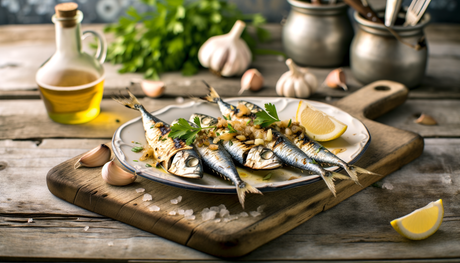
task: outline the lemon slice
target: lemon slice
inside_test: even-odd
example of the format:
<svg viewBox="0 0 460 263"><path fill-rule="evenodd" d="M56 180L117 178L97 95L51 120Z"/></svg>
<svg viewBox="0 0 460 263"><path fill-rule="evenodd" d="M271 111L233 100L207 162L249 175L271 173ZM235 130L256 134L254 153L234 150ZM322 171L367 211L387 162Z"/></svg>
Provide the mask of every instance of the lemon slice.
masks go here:
<svg viewBox="0 0 460 263"><path fill-rule="evenodd" d="M418 209L407 215L403 217L391 221L391 224L396 231L403 236L409 239L415 240L419 240L424 239L430 236L436 232L440 226L442 222L444 214L442 199L430 203L426 206L422 208Z"/></svg>
<svg viewBox="0 0 460 263"><path fill-rule="evenodd" d="M300 123L306 130L307 135L313 139L317 141L329 141L335 139L339 137L346 131L347 127L345 124L317 109L312 106L304 101L300 101L297 110L296 117L296 121Z"/></svg>

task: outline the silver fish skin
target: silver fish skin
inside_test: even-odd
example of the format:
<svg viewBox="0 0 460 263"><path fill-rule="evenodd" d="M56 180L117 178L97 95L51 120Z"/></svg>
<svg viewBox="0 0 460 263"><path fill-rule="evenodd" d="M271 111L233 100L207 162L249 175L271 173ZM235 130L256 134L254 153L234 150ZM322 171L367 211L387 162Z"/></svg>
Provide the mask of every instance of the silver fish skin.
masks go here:
<svg viewBox="0 0 460 263"><path fill-rule="evenodd" d="M335 165L345 170L350 177L356 184L360 185L358 180L357 173L363 173L367 174L378 175L363 168L349 164L331 152L316 141L312 139L305 133L300 133L294 138L293 143L305 153L308 157L313 159L317 162L323 165ZM238 102L243 104L250 109L251 113L255 114L263 109L252 103L245 101L241 100Z"/></svg>
<svg viewBox="0 0 460 263"><path fill-rule="evenodd" d="M278 168L282 166L283 162L269 149L265 147L261 146L248 145L236 139L231 140L222 142L223 146L226 150L236 162L246 167L256 170L265 170ZM190 120L191 122L197 116L200 120L200 124L204 127L214 126L218 123L218 119L208 115L196 113L191 115ZM221 133L229 131L228 129L221 129L217 131Z"/></svg>
<svg viewBox="0 0 460 263"><path fill-rule="evenodd" d="M132 93L128 89L129 98L117 97L119 98L112 98L119 103L129 108L139 111L141 115L146 138L148 143L153 150L154 156L164 168L165 170L174 175L187 178L202 178L203 174L203 167L200 159L198 153L193 150L193 147L186 145L185 141L178 139L173 139L168 137L170 130L170 126L147 111ZM157 128L155 124L159 124Z"/></svg>
<svg viewBox="0 0 460 263"><path fill-rule="evenodd" d="M201 156L203 163L211 169L215 173L231 181L235 185L239 201L243 208L244 209L245 196L247 192L259 194L263 194L260 191L250 185L246 182L241 179L229 153L225 149L222 144L218 143L218 150L212 150L206 145L199 146L195 143L195 148ZM189 121L189 124L193 127L197 127L196 124ZM210 144L212 144L213 138L208 138ZM176 121L171 124L173 125Z"/></svg>
<svg viewBox="0 0 460 263"><path fill-rule="evenodd" d="M272 129L273 138L272 142L266 143L266 147L273 151L273 152L280 160L289 165L320 176L324 181L335 197L336 193L334 182L335 179L349 179L349 177L336 173L325 170L318 164L314 160L310 158L296 146L286 137L278 131ZM238 108L225 102L224 103L216 91L212 87L205 83L209 90L209 94L201 99L203 99L213 103L218 103L221 113L228 118L235 120L240 119L247 120L249 116L244 116L238 117ZM251 118L261 108L255 105L254 106L251 111Z"/></svg>

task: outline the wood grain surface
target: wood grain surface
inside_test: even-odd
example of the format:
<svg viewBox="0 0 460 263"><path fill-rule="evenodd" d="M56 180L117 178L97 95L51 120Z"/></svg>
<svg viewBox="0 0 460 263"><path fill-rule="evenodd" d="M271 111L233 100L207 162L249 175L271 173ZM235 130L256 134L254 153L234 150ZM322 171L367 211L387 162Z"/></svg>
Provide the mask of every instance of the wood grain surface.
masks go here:
<svg viewBox="0 0 460 263"><path fill-rule="evenodd" d="M337 181L337 195L336 199L322 182L287 190L264 194L263 196L248 196L246 203L247 211L252 211L263 205L267 206L260 217L249 217L225 223L216 223L212 221L202 221L198 214L203 208L224 204L234 215L242 212L236 196L194 192L167 186L140 178L134 184L124 187L116 187L105 184L100 176L100 168L90 168L72 169L78 156L51 169L47 176L48 188L53 194L69 202L89 210L134 226L176 242L216 256L227 257L238 257L246 254L308 220L318 213L329 209L359 191L364 189L350 181ZM423 148L423 140L419 135L380 124L367 119L368 116L374 118L403 103L407 97L408 91L402 84L386 81L380 81L367 86L336 103L340 107L364 122L371 133L372 141L365 155L357 164L385 176L421 155ZM184 209L193 209L197 215L197 220L190 221L181 216L169 216L169 212L178 207L171 204L170 200L180 195L184 198L180 206ZM142 201L143 194L138 193L134 190L141 187L153 196L153 202L162 209L158 212L152 212L147 209L151 203ZM364 187L382 179L378 176L360 175L360 182Z"/></svg>

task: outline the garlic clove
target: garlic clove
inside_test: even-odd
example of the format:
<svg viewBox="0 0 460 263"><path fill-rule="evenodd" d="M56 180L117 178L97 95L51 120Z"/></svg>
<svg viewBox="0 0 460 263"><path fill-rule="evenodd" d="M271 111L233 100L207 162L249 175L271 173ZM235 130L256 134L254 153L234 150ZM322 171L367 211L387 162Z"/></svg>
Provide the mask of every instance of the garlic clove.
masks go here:
<svg viewBox="0 0 460 263"><path fill-rule="evenodd" d="M98 167L103 165L110 160L111 152L110 148L106 145L102 144L97 147L91 150L85 154L75 163L74 168L77 169L81 167Z"/></svg>
<svg viewBox="0 0 460 263"><path fill-rule="evenodd" d="M144 80L141 82L141 86L144 93L149 97L157 98L158 97L162 96L165 90L165 87L164 82L160 81Z"/></svg>
<svg viewBox="0 0 460 263"><path fill-rule="evenodd" d="M415 123L425 125L437 125L437 121L432 117L429 115L425 114L421 114L419 118L414 121Z"/></svg>
<svg viewBox="0 0 460 263"><path fill-rule="evenodd" d="M111 185L120 186L122 186L130 184L130 183L134 182L137 177L136 175L131 173L127 172L118 166L116 165L114 161L110 161L105 164L102 169L102 177L104 181Z"/></svg>
<svg viewBox="0 0 460 263"><path fill-rule="evenodd" d="M325 83L328 87L333 88L338 88L340 87L344 89L345 91L349 89L348 88L346 84L346 76L344 72L341 68L337 68L337 69L332 70L328 75L325 80Z"/></svg>
<svg viewBox="0 0 460 263"><path fill-rule="evenodd" d="M238 94L239 95L240 95L246 90L256 91L260 90L263 86L264 79L262 75L258 70L253 68L246 71L243 75L241 79L241 88Z"/></svg>
<svg viewBox="0 0 460 263"><path fill-rule="evenodd" d="M277 82L276 87L276 91L279 96L293 97L305 98L313 94L316 90L318 85L316 76L308 71L306 68L299 67L290 59L286 60L286 64L289 68L289 71L284 73Z"/></svg>

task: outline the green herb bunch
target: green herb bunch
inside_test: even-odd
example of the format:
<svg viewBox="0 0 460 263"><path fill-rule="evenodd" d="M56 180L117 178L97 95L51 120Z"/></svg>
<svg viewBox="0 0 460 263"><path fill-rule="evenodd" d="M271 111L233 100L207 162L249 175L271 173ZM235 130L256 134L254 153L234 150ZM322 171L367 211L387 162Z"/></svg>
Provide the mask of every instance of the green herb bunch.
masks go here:
<svg viewBox="0 0 460 263"><path fill-rule="evenodd" d="M180 70L185 75L194 75L201 66L198 60L198 51L202 44L212 36L224 34L229 32L236 20L243 20L255 27L257 36L253 37L246 31L241 35L253 52L257 41L267 41L270 33L260 27L265 21L264 17L259 14L244 15L233 5L224 0L141 0L153 10L139 13L132 7L127 10L127 16L121 17L117 24L110 25L105 28L105 32L115 34L115 41L108 46L107 60L114 63L123 65L119 72L123 73L130 72L145 72L145 77L151 79L159 79L159 73Z"/></svg>

